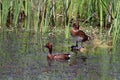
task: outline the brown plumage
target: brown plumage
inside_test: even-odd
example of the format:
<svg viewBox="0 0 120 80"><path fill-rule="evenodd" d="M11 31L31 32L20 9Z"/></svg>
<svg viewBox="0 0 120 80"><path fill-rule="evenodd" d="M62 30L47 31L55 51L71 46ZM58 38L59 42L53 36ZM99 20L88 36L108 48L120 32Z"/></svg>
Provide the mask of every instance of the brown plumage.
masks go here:
<svg viewBox="0 0 120 80"><path fill-rule="evenodd" d="M89 36L86 35L85 32L84 32L81 30L79 30L79 24L78 23L74 23L73 26L73 27L70 32L72 36L73 37L81 37L81 39L79 38L77 41L85 42L86 41L89 39ZM80 40L79 41L79 39L80 39Z"/></svg>
<svg viewBox="0 0 120 80"><path fill-rule="evenodd" d="M74 36L74 38L81 37L77 39L75 40L79 42L79 41L82 42L84 42L88 40L89 37L81 30L71 30L70 32L73 38Z"/></svg>
<svg viewBox="0 0 120 80"><path fill-rule="evenodd" d="M86 33L81 30L79 30L79 24L77 22L73 24L73 27L70 31L71 35L75 40L77 45L79 41L80 43L81 41L81 43L86 41L89 40L90 37L89 36L85 34Z"/></svg>
<svg viewBox="0 0 120 80"><path fill-rule="evenodd" d="M55 60L59 61L68 60L70 59L70 54L66 54L62 53L58 54L52 54L52 43L48 42L45 47L48 48L49 52L47 56L47 59L51 60Z"/></svg>

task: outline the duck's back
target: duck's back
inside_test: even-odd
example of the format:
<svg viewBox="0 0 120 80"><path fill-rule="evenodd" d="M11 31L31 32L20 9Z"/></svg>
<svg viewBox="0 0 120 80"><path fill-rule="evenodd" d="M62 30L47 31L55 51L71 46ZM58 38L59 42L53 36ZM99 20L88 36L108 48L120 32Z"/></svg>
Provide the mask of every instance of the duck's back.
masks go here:
<svg viewBox="0 0 120 80"><path fill-rule="evenodd" d="M82 37L82 42L87 41L88 40L88 36L81 30L79 30L76 34L76 36Z"/></svg>

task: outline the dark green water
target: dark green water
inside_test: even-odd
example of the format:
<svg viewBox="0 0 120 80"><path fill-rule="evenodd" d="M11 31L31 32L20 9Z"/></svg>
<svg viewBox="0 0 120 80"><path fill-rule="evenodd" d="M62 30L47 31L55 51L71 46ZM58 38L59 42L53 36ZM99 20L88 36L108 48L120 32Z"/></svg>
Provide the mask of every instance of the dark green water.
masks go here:
<svg viewBox="0 0 120 80"><path fill-rule="evenodd" d="M75 43L71 37L69 38L71 39L65 39L63 35L65 34L63 32L59 33L53 33L49 32L44 34L30 32L18 31L20 32L10 31L3 31L5 32L0 32L0 80L120 80L120 63L119 56L120 58L119 50L114 56L115 59L111 58L111 54L110 56L109 51L105 50L98 49L98 51L96 51L96 54L89 54L91 50L88 51L87 54L83 55L87 57L87 59L88 60L84 61L81 59L81 55L78 51L78 54L75 53L70 51L70 46L74 44ZM70 61L62 62L53 62L50 67L48 65L46 57L48 52L48 50L43 46L49 41L53 42L53 53L56 54L61 52L68 53L72 54L72 57Z"/></svg>

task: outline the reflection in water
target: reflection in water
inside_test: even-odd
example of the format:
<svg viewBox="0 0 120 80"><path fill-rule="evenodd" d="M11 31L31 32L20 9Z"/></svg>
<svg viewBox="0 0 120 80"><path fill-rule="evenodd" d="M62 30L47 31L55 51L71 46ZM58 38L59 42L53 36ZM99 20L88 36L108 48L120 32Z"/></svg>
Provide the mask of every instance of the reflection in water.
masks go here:
<svg viewBox="0 0 120 80"><path fill-rule="evenodd" d="M25 32L21 32L11 31L13 32L9 32L1 33L0 38L0 62L1 60L0 67L0 80L14 80L18 79L23 80L97 80L106 79L106 75L107 77L107 79L114 79L119 80L119 76L120 76L118 72L120 68L118 62L119 64L119 59L117 59L120 55L116 56L117 62L111 63L110 65L109 60L109 56L108 54L104 55L92 55L80 54L80 52L71 52L70 50L70 46L75 43L70 39L63 41L65 38L62 36L56 36L52 37L52 39L48 36L46 34L42 36L38 33ZM48 51L45 49L44 48L45 43L49 41L52 41L54 44L54 53L65 52L69 52L72 56L70 60L70 61L61 62L53 61L47 61L47 55ZM98 53L101 53L99 50ZM107 74L103 74L103 72L105 73ZM101 67L104 66L104 68ZM114 69L115 67L116 71Z"/></svg>

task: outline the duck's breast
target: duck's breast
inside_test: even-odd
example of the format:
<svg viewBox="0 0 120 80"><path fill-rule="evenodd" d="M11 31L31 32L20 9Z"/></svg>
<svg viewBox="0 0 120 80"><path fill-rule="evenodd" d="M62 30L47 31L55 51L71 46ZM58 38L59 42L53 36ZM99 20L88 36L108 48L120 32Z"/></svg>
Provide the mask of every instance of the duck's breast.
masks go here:
<svg viewBox="0 0 120 80"><path fill-rule="evenodd" d="M83 39L83 37L77 36L76 37L75 35L74 40L77 41L81 42Z"/></svg>

